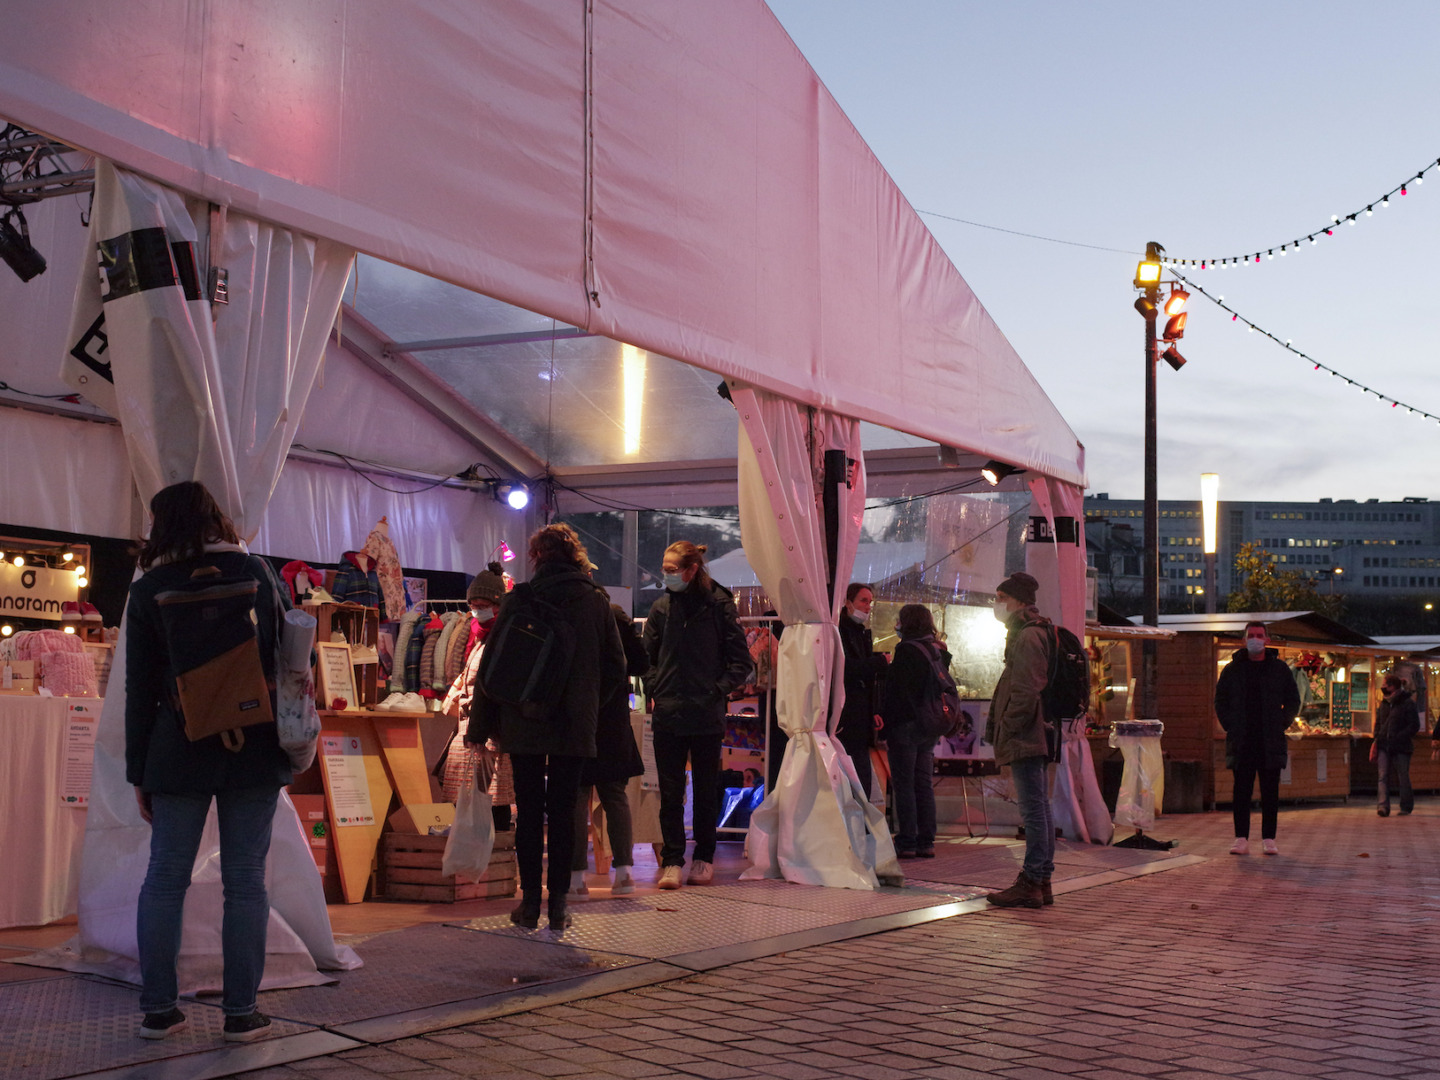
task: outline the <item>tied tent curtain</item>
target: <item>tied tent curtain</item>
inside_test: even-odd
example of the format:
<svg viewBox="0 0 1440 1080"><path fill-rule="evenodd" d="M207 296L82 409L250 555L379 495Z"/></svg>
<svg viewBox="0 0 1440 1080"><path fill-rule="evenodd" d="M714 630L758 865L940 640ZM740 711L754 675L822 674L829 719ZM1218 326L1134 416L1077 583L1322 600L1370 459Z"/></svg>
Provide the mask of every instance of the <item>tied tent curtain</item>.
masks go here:
<svg viewBox="0 0 1440 1080"><path fill-rule="evenodd" d="M219 210L101 160L98 164L89 239L99 265L82 271L62 375L70 385L119 419L135 484L145 506L158 489L179 481L200 480L210 489L245 539L255 535L311 391L354 255L348 248ZM136 905L148 862L150 835L124 773L124 678L112 679L100 718L82 864L79 904L79 948L61 947L62 966L137 982ZM320 971L359 966L354 952L334 942L319 875L292 804L283 793L274 821L267 876L271 909L264 988L306 985L329 981ZM217 822L211 808L187 897L179 969L181 993L221 988L221 892ZM212 307L205 295L206 270L212 265L228 270L229 304ZM113 669L125 670L125 623L123 619Z"/></svg>
<svg viewBox="0 0 1440 1080"><path fill-rule="evenodd" d="M739 414L739 508L746 555L784 623L777 669L777 719L789 738L775 786L752 816L746 846L753 863L745 878L778 877L801 883L868 890L902 879L892 841L881 814L869 803L848 757L832 734L844 700L843 653L837 622L863 522L865 480L858 421L811 409L768 392L732 385L732 398ZM848 467L835 485L832 520L835 592L829 590L830 556L823 511L826 451L841 453Z"/></svg>

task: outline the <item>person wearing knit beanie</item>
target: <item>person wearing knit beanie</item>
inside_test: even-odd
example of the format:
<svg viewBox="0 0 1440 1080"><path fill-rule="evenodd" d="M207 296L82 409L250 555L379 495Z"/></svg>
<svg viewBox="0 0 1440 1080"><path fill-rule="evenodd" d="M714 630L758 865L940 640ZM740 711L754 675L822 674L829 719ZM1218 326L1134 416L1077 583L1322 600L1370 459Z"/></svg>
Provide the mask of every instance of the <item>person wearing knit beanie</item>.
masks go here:
<svg viewBox="0 0 1440 1080"><path fill-rule="evenodd" d="M1002 594L1020 602L1027 607L1035 604L1038 590L1038 583L1037 579L1025 572L1016 572L995 587L997 594Z"/></svg>
<svg viewBox="0 0 1440 1080"><path fill-rule="evenodd" d="M502 565L498 562L490 562L486 569L473 578L467 591L467 600L473 608L477 601L483 601L498 609L506 591Z"/></svg>

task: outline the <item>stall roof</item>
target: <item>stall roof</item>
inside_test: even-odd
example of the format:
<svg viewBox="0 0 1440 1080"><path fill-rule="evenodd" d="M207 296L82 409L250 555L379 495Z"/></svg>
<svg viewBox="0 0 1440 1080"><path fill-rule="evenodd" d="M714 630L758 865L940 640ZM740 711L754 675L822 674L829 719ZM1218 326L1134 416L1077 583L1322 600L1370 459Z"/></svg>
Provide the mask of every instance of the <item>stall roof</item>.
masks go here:
<svg viewBox="0 0 1440 1080"><path fill-rule="evenodd" d="M1374 639L1376 643L1385 648L1408 655L1425 658L1440 658L1440 635L1419 635L1417 636L1376 636Z"/></svg>
<svg viewBox="0 0 1440 1080"><path fill-rule="evenodd" d="M1167 640L1177 636L1177 630L1161 627L1152 627L1145 625L1114 625L1096 620L1091 620L1086 623L1086 636L1104 640L1141 640L1146 639Z"/></svg>
<svg viewBox="0 0 1440 1080"><path fill-rule="evenodd" d="M535 475L538 471L734 458L735 415L714 392L721 375L869 422L866 449L954 446L970 464L993 458L1083 486L1084 450L1007 340L761 0L685 5L666 0L426 0L407 6L265 1L236 5L13 2L7 11L7 50L0 62L0 115L210 202L350 245L364 254L348 298L342 338L373 376L311 400L306 435L323 450L355 438L354 412L375 412L365 399L399 390L504 468ZM64 200L65 229L42 230L52 271L30 286L0 282L0 314L6 323L69 322L64 251L83 247L72 200ZM21 330L0 344L0 379L35 393L56 393L57 335ZM134 56L163 57L132 78ZM646 356L642 381L624 342ZM405 450L410 467L444 468Z"/></svg>
<svg viewBox="0 0 1440 1080"><path fill-rule="evenodd" d="M1375 641L1318 612L1304 611L1300 612L1251 612L1204 614L1161 615L1159 621L1161 627L1181 632L1198 632L1238 638L1242 636L1247 622L1264 622L1272 636L1283 641L1322 645L1375 646Z"/></svg>

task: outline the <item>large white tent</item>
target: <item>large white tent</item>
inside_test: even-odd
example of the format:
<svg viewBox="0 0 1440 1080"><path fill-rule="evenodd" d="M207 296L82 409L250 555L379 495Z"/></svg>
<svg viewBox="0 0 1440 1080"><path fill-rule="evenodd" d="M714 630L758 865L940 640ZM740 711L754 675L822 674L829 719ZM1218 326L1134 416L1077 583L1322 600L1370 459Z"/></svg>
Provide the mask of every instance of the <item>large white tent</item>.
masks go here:
<svg viewBox="0 0 1440 1080"><path fill-rule="evenodd" d="M473 461L489 476L553 480L553 507L741 505L747 554L794 633L781 697L791 744L763 856L788 877L865 886L886 854L825 732L837 653L834 599L813 576L838 541L837 577L847 580L865 496L956 482L992 458L1024 471L1006 483L1032 492L1036 516L1079 518L1084 448L761 0L709 4L660 0L430 0L402 7L374 2L101 4L9 4L0 74L0 116L95 156L108 198L134 180L192 230L201 272L271 231L321 271L348 249L361 253L328 342L313 343L313 325L334 297L288 288L289 353L250 350L240 368L224 366L225 344L194 346L216 400L238 402L211 454L178 450L157 393L136 393L155 426L144 438L154 455L186 458L211 486L233 482L257 551L325 561L363 537L380 512L402 521L412 566L474 571L514 524L499 505L454 485L407 497L382 492L330 454L380 461L392 473L452 475ZM35 395L64 393L59 359L71 351L75 282L91 276L96 242L76 223L84 205L60 198L29 208L32 238L52 269L30 284L0 279L0 380L27 393L1 392L0 450L9 462L0 522L124 537L144 527L134 494L168 474L138 459L135 412L120 431L95 403L43 406ZM1046 608L1077 630L1083 625L1083 547L1030 545ZM785 795L834 804L827 828L844 829L850 854L827 869L809 865L825 838L794 836ZM826 449L853 460L838 534L826 539L816 474ZM273 456L273 492L232 477L255 420ZM244 387L284 369L293 398L256 405ZM126 395L117 344L114 394ZM737 407L714 394L723 376ZM244 310L276 303L257 293Z"/></svg>

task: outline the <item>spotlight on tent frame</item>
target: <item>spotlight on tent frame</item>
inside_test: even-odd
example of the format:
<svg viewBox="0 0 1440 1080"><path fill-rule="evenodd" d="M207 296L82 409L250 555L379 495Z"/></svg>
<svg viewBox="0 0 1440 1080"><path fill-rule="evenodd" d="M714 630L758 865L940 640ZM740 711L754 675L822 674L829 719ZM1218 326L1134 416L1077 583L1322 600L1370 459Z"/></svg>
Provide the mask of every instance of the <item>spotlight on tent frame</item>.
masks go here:
<svg viewBox="0 0 1440 1080"><path fill-rule="evenodd" d="M1178 372L1187 362L1173 345L1161 353L1161 358L1174 370Z"/></svg>
<svg viewBox="0 0 1440 1080"><path fill-rule="evenodd" d="M496 498L505 503L511 508L518 511L526 508L530 500L530 494L528 489L523 483L503 483L498 485L495 490Z"/></svg>
<svg viewBox="0 0 1440 1080"><path fill-rule="evenodd" d="M45 259L31 244L28 232L28 226L22 213L18 208L12 208L0 221L0 256L23 282L27 282L46 270L47 264Z"/></svg>
<svg viewBox="0 0 1440 1080"><path fill-rule="evenodd" d="M992 460L984 465L981 470L981 475L992 487L996 486L1007 477L1021 470L1016 467L998 461Z"/></svg>

